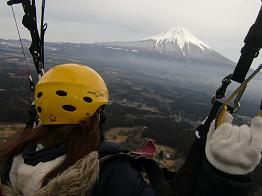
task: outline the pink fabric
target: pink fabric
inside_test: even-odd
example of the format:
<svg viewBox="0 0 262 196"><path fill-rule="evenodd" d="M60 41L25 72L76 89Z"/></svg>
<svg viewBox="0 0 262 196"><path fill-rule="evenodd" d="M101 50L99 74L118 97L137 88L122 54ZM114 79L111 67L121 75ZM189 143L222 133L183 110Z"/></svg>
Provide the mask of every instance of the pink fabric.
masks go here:
<svg viewBox="0 0 262 196"><path fill-rule="evenodd" d="M142 149L140 149L134 152L136 154L142 155L150 157L153 157L156 151L156 146L153 140L152 139L148 139L145 143Z"/></svg>
<svg viewBox="0 0 262 196"><path fill-rule="evenodd" d="M0 184L0 196L6 196L3 191L1 181Z"/></svg>

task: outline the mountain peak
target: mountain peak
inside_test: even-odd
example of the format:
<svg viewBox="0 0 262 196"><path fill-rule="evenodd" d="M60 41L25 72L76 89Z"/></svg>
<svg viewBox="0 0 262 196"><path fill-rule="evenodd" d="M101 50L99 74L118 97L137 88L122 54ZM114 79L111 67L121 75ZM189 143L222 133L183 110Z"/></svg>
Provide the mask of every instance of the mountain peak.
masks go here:
<svg viewBox="0 0 262 196"><path fill-rule="evenodd" d="M206 48L209 49L210 47L208 46L196 37L186 29L183 27L177 27L173 28L170 28L168 31L160 33L156 35L154 35L143 40L152 40L156 41L156 46L158 46L164 42L166 43L171 42L178 45L180 49L184 49L182 48L186 45L184 44L192 44L197 46L203 50Z"/></svg>
<svg viewBox="0 0 262 196"><path fill-rule="evenodd" d="M176 59L184 60L188 62L196 60L197 61L219 62L228 63L233 63L227 59L207 45L183 27L177 27L175 28L171 28L167 31L146 38L141 40L126 42L112 42L103 44L106 48L119 51L130 51L133 53L141 53L145 52L147 54L153 53L154 54L160 54L166 56L173 57Z"/></svg>

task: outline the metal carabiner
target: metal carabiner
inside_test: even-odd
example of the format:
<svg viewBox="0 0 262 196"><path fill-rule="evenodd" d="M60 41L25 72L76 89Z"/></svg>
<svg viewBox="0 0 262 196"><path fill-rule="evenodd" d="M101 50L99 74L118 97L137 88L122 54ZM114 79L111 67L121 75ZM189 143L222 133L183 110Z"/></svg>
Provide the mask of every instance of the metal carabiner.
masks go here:
<svg viewBox="0 0 262 196"><path fill-rule="evenodd" d="M235 113L239 111L240 107L240 101L246 89L247 85L246 84L244 88L243 86L243 89L239 92L234 101L234 108L233 113Z"/></svg>
<svg viewBox="0 0 262 196"><path fill-rule="evenodd" d="M217 99L221 99L225 97L227 87L229 86L231 82L232 74L229 74L229 75L225 77L222 81L222 85L216 90L216 94L212 96L211 101L212 105Z"/></svg>

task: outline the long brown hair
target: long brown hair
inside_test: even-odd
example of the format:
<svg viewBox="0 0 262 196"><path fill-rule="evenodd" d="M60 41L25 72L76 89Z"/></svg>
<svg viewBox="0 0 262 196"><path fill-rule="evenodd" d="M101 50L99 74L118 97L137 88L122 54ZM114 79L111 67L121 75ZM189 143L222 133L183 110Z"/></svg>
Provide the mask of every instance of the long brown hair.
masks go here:
<svg viewBox="0 0 262 196"><path fill-rule="evenodd" d="M42 186L45 186L48 182L50 180L67 169L67 168L75 163L75 162L91 152L97 150L100 143L100 123L99 125L100 117L99 109L95 114L87 119L82 121L78 124L66 125L48 125L40 126L34 129L24 130L18 133L11 138L0 146L0 166L2 166L12 159L16 155L20 153L28 144L33 143L41 143L46 147L61 143L62 142L66 142L68 146L66 154L64 161L48 173L45 176L42 180Z"/></svg>

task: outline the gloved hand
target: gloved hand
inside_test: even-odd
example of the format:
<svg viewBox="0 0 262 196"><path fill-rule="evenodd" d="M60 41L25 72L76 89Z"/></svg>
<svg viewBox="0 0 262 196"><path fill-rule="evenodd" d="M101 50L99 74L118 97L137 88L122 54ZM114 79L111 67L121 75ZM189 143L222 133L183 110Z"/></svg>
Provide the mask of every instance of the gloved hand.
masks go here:
<svg viewBox="0 0 262 196"><path fill-rule="evenodd" d="M209 132L207 136L206 146L205 150L208 161L217 169L223 172L234 175L244 175L249 173L254 170L259 163L261 158L262 144L262 117L254 117L251 124L251 127L246 126L248 125L236 126L231 125L233 119L232 114L226 113L225 122L216 129L215 128L215 122L212 123Z"/></svg>

